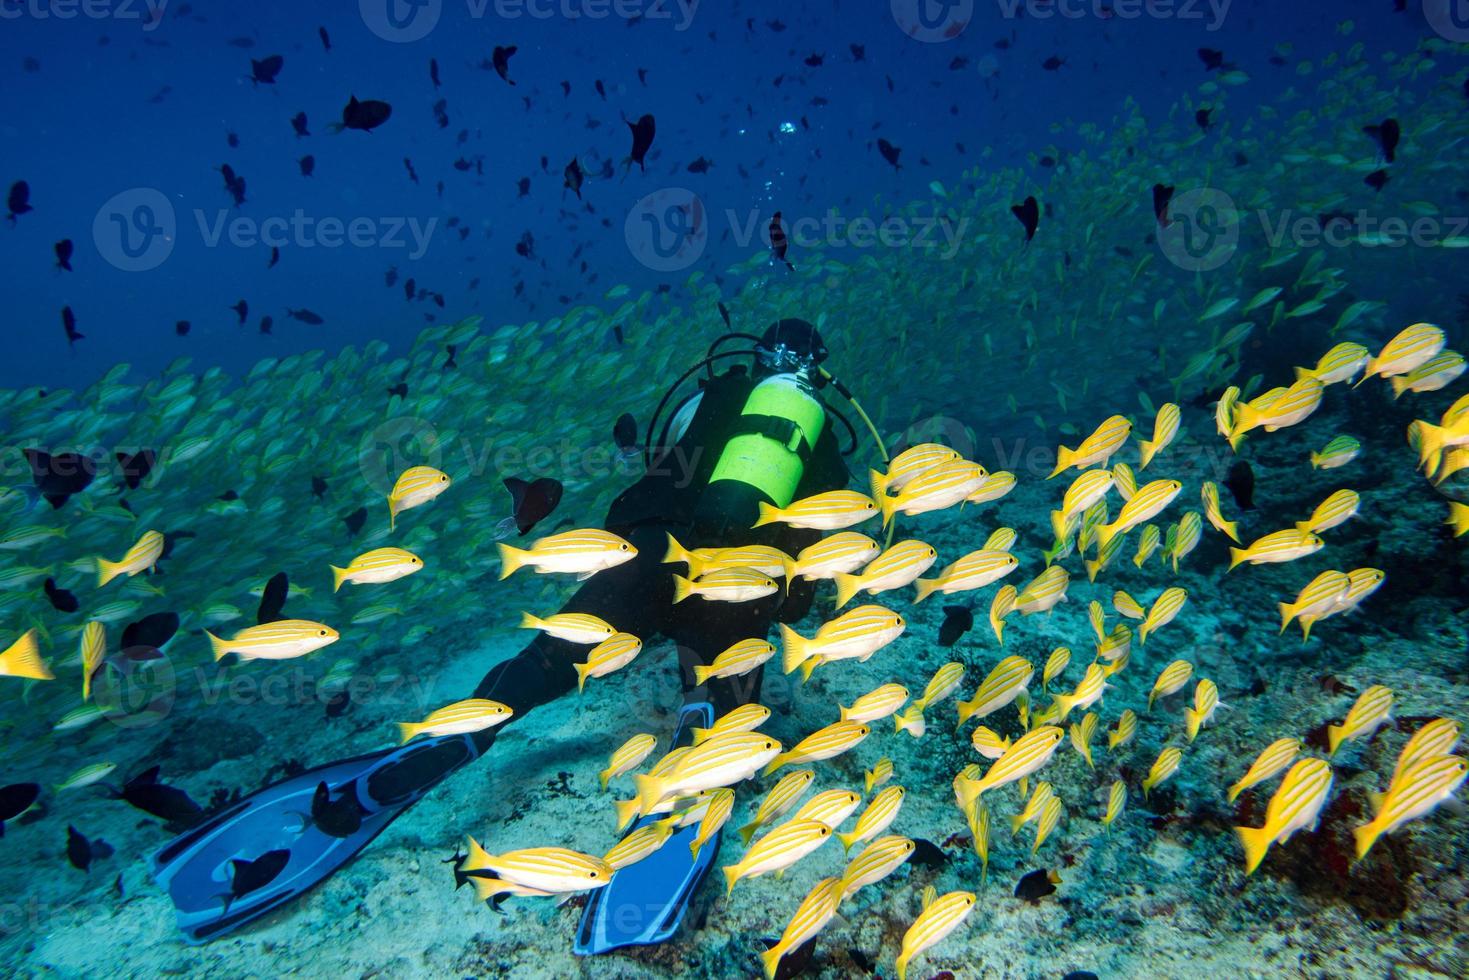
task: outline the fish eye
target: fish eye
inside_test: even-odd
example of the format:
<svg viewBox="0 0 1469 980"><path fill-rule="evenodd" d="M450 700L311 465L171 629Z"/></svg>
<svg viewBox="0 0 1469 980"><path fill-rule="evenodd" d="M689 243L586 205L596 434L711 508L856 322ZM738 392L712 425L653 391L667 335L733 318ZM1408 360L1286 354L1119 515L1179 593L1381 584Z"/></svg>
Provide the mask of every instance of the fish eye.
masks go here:
<svg viewBox="0 0 1469 980"><path fill-rule="evenodd" d="M322 636L326 636L328 631L324 629L319 631L319 635Z"/></svg>
<svg viewBox="0 0 1469 980"><path fill-rule="evenodd" d="M446 474L440 476L440 482L448 482L449 478Z"/></svg>
<svg viewBox="0 0 1469 980"><path fill-rule="evenodd" d="M624 552L628 550L628 545L624 543L624 544L620 545L620 550Z"/></svg>
<svg viewBox="0 0 1469 980"><path fill-rule="evenodd" d="M594 879L597 877L597 873L595 870L588 872L588 877Z"/></svg>

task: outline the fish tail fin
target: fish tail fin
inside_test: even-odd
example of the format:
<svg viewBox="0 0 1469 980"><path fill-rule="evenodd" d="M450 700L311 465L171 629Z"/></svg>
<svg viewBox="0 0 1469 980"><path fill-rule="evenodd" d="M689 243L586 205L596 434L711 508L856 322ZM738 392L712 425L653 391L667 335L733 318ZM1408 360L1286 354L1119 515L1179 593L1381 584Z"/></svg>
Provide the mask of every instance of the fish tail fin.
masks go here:
<svg viewBox="0 0 1469 980"><path fill-rule="evenodd" d="M222 660L225 655L229 652L229 644L214 634L206 630L206 635L210 642L215 662Z"/></svg>
<svg viewBox="0 0 1469 980"><path fill-rule="evenodd" d="M1238 532L1238 522L1221 521L1221 528L1236 544L1240 543Z"/></svg>
<svg viewBox="0 0 1469 980"><path fill-rule="evenodd" d="M611 776L611 768L600 771L598 775L601 792L607 791Z"/></svg>
<svg viewBox="0 0 1469 980"><path fill-rule="evenodd" d="M576 671L578 678L578 694L583 693L585 682L592 668L592 664L589 661L584 663L578 663L573 665Z"/></svg>
<svg viewBox="0 0 1469 980"><path fill-rule="evenodd" d="M390 514L390 531L395 530L396 515L398 511L398 501L393 496L387 497Z"/></svg>
<svg viewBox="0 0 1469 980"><path fill-rule="evenodd" d="M703 686L713 673L714 667L698 665L693 668L696 684L696 686Z"/></svg>
<svg viewBox="0 0 1469 980"><path fill-rule="evenodd" d="M1054 538L1058 543L1066 538L1066 523L1064 512L1060 510L1054 510L1050 512L1050 520Z"/></svg>
<svg viewBox="0 0 1469 980"><path fill-rule="evenodd" d="M1447 428L1420 421L1418 431L1418 439L1420 459L1420 465L1425 465L1442 451L1447 441Z"/></svg>
<svg viewBox="0 0 1469 980"><path fill-rule="evenodd" d="M665 564L671 563L686 562L690 556L690 552L680 544L672 533L667 533L668 545L663 560Z"/></svg>
<svg viewBox="0 0 1469 980"><path fill-rule="evenodd" d="M886 495L886 491L888 484L888 477L875 469L869 469L869 485L873 499L880 502Z"/></svg>
<svg viewBox="0 0 1469 980"><path fill-rule="evenodd" d="M1088 578L1089 583L1094 583L1098 574L1102 569L1102 563L1100 559L1093 560L1088 558L1084 563Z"/></svg>
<svg viewBox="0 0 1469 980"><path fill-rule="evenodd" d="M694 586L691 580L682 576L674 575L674 581L675 585L673 602L676 604L685 600L692 595Z"/></svg>
<svg viewBox="0 0 1469 980"><path fill-rule="evenodd" d="M98 557L96 561L98 573L98 588L105 586L118 575L122 573L122 563L114 562Z"/></svg>
<svg viewBox="0 0 1469 980"><path fill-rule="evenodd" d="M739 829L739 834L743 844L747 846L753 836L759 829L759 823L753 822L744 826Z"/></svg>
<svg viewBox="0 0 1469 980"><path fill-rule="evenodd" d="M3 673L13 676L36 680L53 680L54 676L41 659L36 629L30 629L19 638L0 658L0 667L4 668Z"/></svg>
<svg viewBox="0 0 1469 980"><path fill-rule="evenodd" d="M958 721L956 727L961 727L978 708L977 699L973 702L966 702L961 700L957 702L957 707Z"/></svg>
<svg viewBox="0 0 1469 980"><path fill-rule="evenodd" d="M835 835L838 840L842 845L844 852L848 852L853 845L857 842L858 834L855 830L851 832L842 832Z"/></svg>
<svg viewBox="0 0 1469 980"><path fill-rule="evenodd" d="M915 605L932 595L939 587L941 583L941 579L925 579L921 578L916 581L916 595L914 601Z"/></svg>
<svg viewBox="0 0 1469 980"><path fill-rule="evenodd" d="M1140 458L1139 473L1147 467L1156 453L1158 448L1156 442L1145 440L1140 443Z"/></svg>
<svg viewBox="0 0 1469 980"><path fill-rule="evenodd" d="M727 884L726 899L732 895L732 891L740 876L740 869L738 865L727 865L721 869L726 878Z"/></svg>
<svg viewBox="0 0 1469 980"><path fill-rule="evenodd" d="M538 617L522 611L522 616L519 627L523 629L538 629L542 627L543 621Z"/></svg>
<svg viewBox="0 0 1469 980"><path fill-rule="evenodd" d="M1267 832L1267 828L1235 827L1245 854L1247 876L1253 873L1263 860L1272 841L1272 836Z"/></svg>
<svg viewBox="0 0 1469 980"><path fill-rule="evenodd" d="M1292 604L1281 602L1278 606L1282 621L1279 634L1283 634L1291 622L1295 617L1295 608Z"/></svg>
<svg viewBox="0 0 1469 980"><path fill-rule="evenodd" d="M1346 737L1346 732L1345 725L1328 725L1327 731L1329 754L1334 755Z"/></svg>
<svg viewBox="0 0 1469 980"><path fill-rule="evenodd" d="M1375 820L1366 824L1353 828L1357 860L1363 859L1375 843L1381 832Z"/></svg>
<svg viewBox="0 0 1469 980"><path fill-rule="evenodd" d="M1063 722L1075 705L1077 700L1073 695L1058 695L1053 697L1053 704L1060 710L1056 722Z"/></svg>
<svg viewBox="0 0 1469 980"><path fill-rule="evenodd" d="M778 944L763 952L760 955L767 980L774 980L781 960L785 951Z"/></svg>
<svg viewBox="0 0 1469 980"><path fill-rule="evenodd" d="M758 528L770 524L779 522L781 516L780 509L765 501L759 501L759 516L752 528Z"/></svg>
<svg viewBox="0 0 1469 980"><path fill-rule="evenodd" d="M1096 537L1099 556L1105 553L1111 541L1117 536L1118 532L1115 524L1102 524L1097 527L1096 532Z"/></svg>
<svg viewBox="0 0 1469 980"><path fill-rule="evenodd" d="M780 630L783 646L783 674L790 674L811 656L808 647L809 641L788 625L780 623Z"/></svg>
<svg viewBox="0 0 1469 980"><path fill-rule="evenodd" d="M891 522L896 510L896 505L898 498L889 496L885 494L877 499L877 503L882 517L882 525L885 529Z"/></svg>
<svg viewBox="0 0 1469 980"><path fill-rule="evenodd" d="M1405 391L1409 389L1410 382L1406 376L1396 376L1389 379L1394 395L1394 400L1398 400Z"/></svg>
<svg viewBox="0 0 1469 980"><path fill-rule="evenodd" d="M1260 423L1260 412L1247 403L1242 402L1235 404L1234 413L1234 423L1231 433L1231 441L1249 430L1257 427Z"/></svg>
<svg viewBox="0 0 1469 980"><path fill-rule="evenodd" d="M1185 714L1186 730L1188 739L1191 743L1196 737L1200 728L1202 717L1201 713L1191 707L1185 709Z"/></svg>
<svg viewBox="0 0 1469 980"><path fill-rule="evenodd" d="M811 657L802 662L799 667L801 678L803 684L808 681L811 675L820 663L819 658Z"/></svg>
<svg viewBox="0 0 1469 980"><path fill-rule="evenodd" d="M696 746L701 744L709 739L713 733L712 729L706 728L695 727L691 729L692 739L692 746Z"/></svg>
<svg viewBox="0 0 1469 980"><path fill-rule="evenodd" d="M906 980L906 968L911 954L905 953L900 953L895 962L895 971L897 980Z"/></svg>
<svg viewBox="0 0 1469 980"><path fill-rule="evenodd" d="M1314 377L1314 370L1297 366L1293 369L1296 382L1310 377Z"/></svg>
<svg viewBox="0 0 1469 980"><path fill-rule="evenodd" d="M410 723L397 723L400 731L401 743L405 744L418 734L421 729L421 725Z"/></svg>
<svg viewBox="0 0 1469 980"><path fill-rule="evenodd" d="M1057 449L1057 462L1054 469L1047 479L1052 479L1059 475L1074 464L1075 456L1074 451L1062 446Z"/></svg>
<svg viewBox="0 0 1469 980"><path fill-rule="evenodd" d="M1227 801L1232 804L1244 790L1246 787L1242 780L1233 784L1228 788Z"/></svg>
<svg viewBox="0 0 1469 980"><path fill-rule="evenodd" d="M767 776L772 774L787 764L791 760L790 753L780 753L769 762L761 772L761 774Z"/></svg>
<svg viewBox="0 0 1469 980"><path fill-rule="evenodd" d="M835 609L840 609L856 596L863 583L861 576L847 573L836 573L835 578L837 592Z"/></svg>
<svg viewBox="0 0 1469 980"><path fill-rule="evenodd" d="M334 594L339 591L341 586L349 574L347 569L336 567L338 566L329 566L333 575L333 590Z"/></svg>
<svg viewBox="0 0 1469 980"><path fill-rule="evenodd" d="M617 829L619 833L638 816L639 804L637 799L613 801L617 823Z"/></svg>
<svg viewBox="0 0 1469 980"><path fill-rule="evenodd" d="M1231 571L1236 567L1247 559L1248 555L1247 549L1231 548L1229 549L1230 555L1230 563L1227 571Z"/></svg>
<svg viewBox="0 0 1469 980"><path fill-rule="evenodd" d="M1022 812L1009 818L1012 835L1017 834L1026 821Z"/></svg>
<svg viewBox="0 0 1469 980"><path fill-rule="evenodd" d="M525 564L525 560L529 552L501 543L497 543L497 547L501 559L500 580L504 580Z"/></svg>
<svg viewBox="0 0 1469 980"><path fill-rule="evenodd" d="M638 797L633 802L637 813L650 813L664 795L664 781L659 778L644 774L635 774L634 781Z"/></svg>

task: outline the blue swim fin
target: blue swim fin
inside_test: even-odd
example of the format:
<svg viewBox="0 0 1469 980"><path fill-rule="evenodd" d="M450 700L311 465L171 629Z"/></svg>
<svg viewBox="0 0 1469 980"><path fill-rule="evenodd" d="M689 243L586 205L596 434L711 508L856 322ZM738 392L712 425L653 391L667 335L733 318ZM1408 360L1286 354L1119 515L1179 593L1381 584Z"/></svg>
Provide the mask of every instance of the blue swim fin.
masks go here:
<svg viewBox="0 0 1469 980"><path fill-rule="evenodd" d="M449 774L479 756L491 741L464 735L416 740L400 747L329 764L284 779L238 801L170 842L155 854L151 863L153 877L169 894L177 910L177 922L190 944L201 944L225 934L295 899L342 867L404 811ZM314 798L323 782L338 802L355 793L360 817L334 829L338 837L316 826L310 818ZM283 850L290 853L287 862L274 877L243 894L233 894L232 861L255 861L265 854Z"/></svg>
<svg viewBox="0 0 1469 980"><path fill-rule="evenodd" d="M699 832L697 824L676 830L658 850L641 861L616 871L607 887L590 892L572 948L577 955L596 955L629 946L659 944L670 938L679 927L690 901L712 869L722 837L717 833L693 856L690 845ZM710 727L715 718L713 706L707 703L685 705L680 714L673 743L676 747L691 727ZM661 818L657 815L640 818L628 832Z"/></svg>

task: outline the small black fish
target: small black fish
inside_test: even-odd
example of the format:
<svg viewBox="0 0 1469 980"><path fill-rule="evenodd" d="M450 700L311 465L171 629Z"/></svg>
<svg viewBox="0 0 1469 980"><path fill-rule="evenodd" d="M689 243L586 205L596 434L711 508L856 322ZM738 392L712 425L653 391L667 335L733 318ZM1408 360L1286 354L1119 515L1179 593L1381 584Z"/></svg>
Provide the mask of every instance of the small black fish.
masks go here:
<svg viewBox="0 0 1469 980"><path fill-rule="evenodd" d="M175 325L175 331L176 335L181 337L186 336L191 332L191 325L189 321L185 320L178 320Z"/></svg>
<svg viewBox="0 0 1469 980"><path fill-rule="evenodd" d="M1176 187L1159 183L1154 185L1152 193L1153 199L1153 208L1158 226L1166 228L1170 223L1168 212Z"/></svg>
<svg viewBox="0 0 1469 980"><path fill-rule="evenodd" d="M492 52L492 65L495 72L504 80L513 87L516 83L508 77L509 68L509 60L518 50L516 46L501 47L497 45Z"/></svg>
<svg viewBox="0 0 1469 980"><path fill-rule="evenodd" d="M336 800L332 800L330 788L326 782L320 782L314 794L310 814L312 825L324 834L339 839L346 838L356 833L361 827L363 812L356 794L355 781L349 781L344 785L342 795Z"/></svg>
<svg viewBox="0 0 1469 980"><path fill-rule="evenodd" d="M396 385L390 387L386 390L390 397L395 396L406 399L408 396L408 387L406 383L401 381Z"/></svg>
<svg viewBox="0 0 1469 980"><path fill-rule="evenodd" d="M286 848L267 852L254 860L233 859L229 862L232 869L230 891L221 895L224 900L223 913L227 915L231 902L264 887L277 878L289 862L291 854Z"/></svg>
<svg viewBox="0 0 1469 980"><path fill-rule="evenodd" d="M133 454L119 452L114 455L126 487L130 490L137 489L152 471L157 459L157 454L155 450L144 448Z"/></svg>
<svg viewBox="0 0 1469 980"><path fill-rule="evenodd" d="M325 479L318 476L313 475L311 479L311 491L317 499L321 499L328 490L328 485Z"/></svg>
<svg viewBox="0 0 1469 980"><path fill-rule="evenodd" d="M1225 66L1223 53L1217 50L1205 48L1202 48L1197 51L1198 56L1203 63L1206 71L1213 71L1221 69Z"/></svg>
<svg viewBox="0 0 1469 980"><path fill-rule="evenodd" d="M443 367L446 369L457 369L457 345L449 344L446 347L447 357ZM478 280L472 280L470 289L474 289L477 284Z"/></svg>
<svg viewBox="0 0 1469 980"><path fill-rule="evenodd" d="M901 149L895 146L883 138L879 138L877 142L879 151L884 160L888 163L896 170L901 170L899 160Z"/></svg>
<svg viewBox="0 0 1469 980"><path fill-rule="evenodd" d="M365 522L367 515L367 508L364 506L344 517L343 520L350 535L354 536L359 533Z"/></svg>
<svg viewBox="0 0 1469 980"><path fill-rule="evenodd" d="M439 66L436 59L430 58L429 67L430 78L434 88L436 89L440 88L440 84Z"/></svg>
<svg viewBox="0 0 1469 980"><path fill-rule="evenodd" d="M38 449L25 449L23 452L31 466L35 487L54 509L59 509L69 498L85 489L94 479L96 471L95 461L90 456L74 453L62 453L53 455Z"/></svg>
<svg viewBox="0 0 1469 980"><path fill-rule="evenodd" d="M324 319L319 315L308 309L303 308L301 309L288 309L287 314L290 318L309 325L319 325L324 324Z"/></svg>
<svg viewBox="0 0 1469 980"><path fill-rule="evenodd" d="M298 159L298 165L302 176L306 177L310 177L314 174L315 162L314 156L309 154Z"/></svg>
<svg viewBox="0 0 1469 980"><path fill-rule="evenodd" d="M644 68L638 68L637 73L640 83L646 88L646 81L648 70Z"/></svg>
<svg viewBox="0 0 1469 980"><path fill-rule="evenodd" d="M0 837L4 836L4 822L18 818L33 806L39 797L41 789L40 785L35 783L18 783L0 787Z"/></svg>
<svg viewBox="0 0 1469 980"><path fill-rule="evenodd" d="M1057 884L1061 883L1061 878L1056 872L1042 869L1027 873L1019 881L1014 891L1015 897L1037 905L1041 899L1055 893Z"/></svg>
<svg viewBox="0 0 1469 980"><path fill-rule="evenodd" d="M180 624L180 617L175 613L170 611L150 614L137 621L128 624L122 632L120 642L122 650L142 647L160 650L175 636Z"/></svg>
<svg viewBox="0 0 1469 980"><path fill-rule="evenodd" d="M1253 494L1255 483L1255 478L1250 464L1243 459L1233 464L1224 482L1225 486L1230 490L1237 506L1244 510L1254 510Z"/></svg>
<svg viewBox="0 0 1469 980"><path fill-rule="evenodd" d="M259 325L259 331L261 334L272 335L273 319L270 315L266 315L261 318Z"/></svg>
<svg viewBox="0 0 1469 980"><path fill-rule="evenodd" d="M707 174L714 163L701 156L693 162L688 165L687 172L697 174Z"/></svg>
<svg viewBox="0 0 1469 980"><path fill-rule="evenodd" d="M1073 971L1063 976L1062 980L1099 980L1098 975L1090 971Z"/></svg>
<svg viewBox="0 0 1469 980"><path fill-rule="evenodd" d="M854 62L861 62L865 61L865 46L853 43L848 46Z"/></svg>
<svg viewBox="0 0 1469 980"><path fill-rule="evenodd" d="M717 301L717 307L718 311L727 329L732 329L731 317L728 309L722 301Z"/></svg>
<svg viewBox="0 0 1469 980"><path fill-rule="evenodd" d="M30 189L27 181L21 180L15 182L10 188L8 196L8 220L14 225L18 216L34 210L29 202L30 196Z"/></svg>
<svg viewBox="0 0 1469 980"><path fill-rule="evenodd" d="M654 140L656 133L656 125L654 117L650 114L645 114L635 123L626 123L630 130L632 137L632 149L626 165L629 171L632 163L637 163L641 171L645 172L645 158Z"/></svg>
<svg viewBox="0 0 1469 980"><path fill-rule="evenodd" d="M307 116L304 111L299 111L291 120L291 124L295 133L298 138L309 137L310 133L308 127Z"/></svg>
<svg viewBox="0 0 1469 980"><path fill-rule="evenodd" d="M973 627L974 621L972 610L967 606L954 605L944 607L945 617L940 627L938 635L938 642L941 647L953 647L959 639Z"/></svg>
<svg viewBox="0 0 1469 980"><path fill-rule="evenodd" d="M41 67L39 60L32 56L27 56L22 63L23 70L29 73L34 73L39 71Z"/></svg>
<svg viewBox="0 0 1469 980"><path fill-rule="evenodd" d="M318 34L325 51L329 52L332 48L330 37L327 30L323 25L318 28Z"/></svg>
<svg viewBox="0 0 1469 980"><path fill-rule="evenodd" d="M919 866L934 869L940 869L948 863L949 859L942 849L929 840L917 837L914 841L914 849L909 859L910 865Z"/></svg>
<svg viewBox="0 0 1469 980"><path fill-rule="evenodd" d="M230 489L219 495L216 499L227 502L234 501L240 499L238 492L234 489Z"/></svg>
<svg viewBox="0 0 1469 980"><path fill-rule="evenodd" d="M63 326L69 346L73 345L78 340L85 339L85 336L76 330L77 321L75 315L70 306L64 306L61 312Z"/></svg>
<svg viewBox="0 0 1469 980"><path fill-rule="evenodd" d="M525 197L529 196L531 183L530 178L526 177L518 180L517 185L518 197Z"/></svg>
<svg viewBox="0 0 1469 980"><path fill-rule="evenodd" d="M330 696L326 703L325 710L326 717L331 718L339 717L345 712L351 700L348 688L343 688Z"/></svg>
<svg viewBox="0 0 1469 980"><path fill-rule="evenodd" d="M54 578L49 577L44 580L44 591L53 608L60 612L71 613L78 611L79 603L75 595L71 592L61 588L56 585Z"/></svg>
<svg viewBox="0 0 1469 980"><path fill-rule="evenodd" d="M270 578L262 592L262 597L257 612L257 624L261 625L285 619L284 606L289 595L289 580L286 572L280 571ZM365 520L365 507L359 512Z"/></svg>
<svg viewBox="0 0 1469 980"><path fill-rule="evenodd" d="M1040 210L1036 197L1030 196L1021 204L1012 206L1011 211L1025 228L1025 240L1027 244L1032 241L1038 228L1040 214Z"/></svg>
<svg viewBox="0 0 1469 980"><path fill-rule="evenodd" d="M1363 181L1377 192L1381 192L1390 179L1388 172L1384 169L1380 169L1368 175Z"/></svg>
<svg viewBox="0 0 1469 980"><path fill-rule="evenodd" d="M604 82L600 79L596 79L593 86L603 101L605 102L607 97Z"/></svg>
<svg viewBox="0 0 1469 980"><path fill-rule="evenodd" d="M71 264L71 259L74 253L74 245L71 239L62 239L54 244L53 249L57 260L56 264L58 268L68 272L73 271Z"/></svg>
<svg viewBox="0 0 1469 980"><path fill-rule="evenodd" d="M240 138L234 131L227 132L226 140L228 146L233 149L240 147Z"/></svg>
<svg viewBox="0 0 1469 980"><path fill-rule="evenodd" d="M814 53L804 59L804 64L809 67L821 67L824 62L824 54Z"/></svg>
<svg viewBox="0 0 1469 980"><path fill-rule="evenodd" d="M242 325L246 322L249 309L248 302L242 298L239 302L228 308L236 312L238 319L238 325Z"/></svg>
<svg viewBox="0 0 1469 980"><path fill-rule="evenodd" d="M1196 111L1195 116L1196 123L1202 131L1207 132L1211 127L1211 117L1213 112L1212 108L1205 107Z"/></svg>
<svg viewBox="0 0 1469 980"><path fill-rule="evenodd" d="M512 500L512 516L502 523L502 530L516 529L522 537L554 511L563 494L563 485L553 478L543 477L530 482L514 477L507 477L503 482Z"/></svg>
<svg viewBox="0 0 1469 980"><path fill-rule="evenodd" d="M354 94L342 111L342 121L334 126L335 131L339 132L344 129L348 129L369 132L385 123L392 114L391 104L377 100L359 101Z"/></svg>
<svg viewBox="0 0 1469 980"><path fill-rule="evenodd" d="M70 863L76 868L85 872L89 870L92 863L110 857L114 852L113 848L102 839L89 840L72 826L68 825L67 855Z"/></svg>
<svg viewBox="0 0 1469 980"><path fill-rule="evenodd" d="M411 182L416 185L420 183L418 175L410 158L404 157L403 162Z"/></svg>
<svg viewBox="0 0 1469 980"><path fill-rule="evenodd" d="M195 532L184 530L175 532L171 531L164 532L164 544L159 556L159 562L171 557L173 549L178 541L191 539L197 536ZM154 571L158 570L157 563Z"/></svg>
<svg viewBox="0 0 1469 980"><path fill-rule="evenodd" d="M411 301L416 298L416 283L414 278L410 277L404 282L404 290L406 298Z"/></svg>
<svg viewBox="0 0 1469 980"><path fill-rule="evenodd" d="M246 181L241 175L237 174L229 164L222 164L219 169L224 181L226 190L231 196L236 206L242 206L246 200Z"/></svg>
<svg viewBox="0 0 1469 980"><path fill-rule="evenodd" d="M1393 118L1389 118L1377 125L1368 125L1363 128L1363 133L1378 143L1384 160L1388 163L1395 163L1395 154L1401 138L1401 130L1399 122Z"/></svg>
<svg viewBox="0 0 1469 980"><path fill-rule="evenodd" d="M768 228L772 252L772 261L783 263L793 272L795 267L787 258L789 241L782 222L782 212L776 211L773 216Z"/></svg>
<svg viewBox="0 0 1469 980"><path fill-rule="evenodd" d="M183 790L158 782L160 767L155 765L127 782L120 791L113 794L113 799L121 799L138 809L163 819L167 823L183 829L193 825L203 816L203 808Z"/></svg>
<svg viewBox="0 0 1469 980"><path fill-rule="evenodd" d="M636 420L631 413L623 413L615 422L613 432L613 438L620 456L625 459L630 459L636 456L641 450L638 444Z"/></svg>
<svg viewBox="0 0 1469 980"><path fill-rule="evenodd" d="M574 158L566 166L564 172L564 188L573 190L580 201L581 198L581 188L584 182L585 176L578 159ZM526 180L523 183L523 195L530 181Z"/></svg>
<svg viewBox="0 0 1469 980"><path fill-rule="evenodd" d="M1056 71L1067 63L1065 60L1058 56L1052 56L1042 63L1042 68L1047 71Z"/></svg>
<svg viewBox="0 0 1469 980"><path fill-rule="evenodd" d="M283 66L283 56L275 55L259 60L251 59L252 72L248 78L255 84L274 84Z"/></svg>

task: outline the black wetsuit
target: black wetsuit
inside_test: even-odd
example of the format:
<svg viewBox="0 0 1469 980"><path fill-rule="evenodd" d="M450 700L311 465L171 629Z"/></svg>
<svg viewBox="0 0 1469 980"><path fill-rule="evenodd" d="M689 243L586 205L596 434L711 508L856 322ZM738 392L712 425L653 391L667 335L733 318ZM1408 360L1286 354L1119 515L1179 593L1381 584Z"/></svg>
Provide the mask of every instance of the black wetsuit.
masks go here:
<svg viewBox="0 0 1469 980"><path fill-rule="evenodd" d="M603 526L632 542L639 552L634 559L590 577L560 611L593 614L650 645L658 634L672 640L679 648L679 667L686 700L710 700L719 714L759 698L761 671L710 682L706 698L695 691L693 665L709 663L732 644L746 638L766 638L774 621L794 622L807 615L814 593L813 583L798 580L786 591L758 600L736 603L713 601L696 596L675 604L673 575L688 571L682 564L663 564L670 532L687 548L767 544L793 556L820 538L820 532L775 524L750 531L748 520L714 530L695 521L696 506L727 440L738 431L741 410L755 381L739 368L703 382L703 397L684 435L670 452L655 460L649 473L613 501ZM560 697L576 687L575 663L585 662L589 648L541 633L518 655L493 667L473 695L512 706L517 721L533 708ZM849 476L831 425L827 425L806 461L795 499L847 486Z"/></svg>

